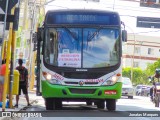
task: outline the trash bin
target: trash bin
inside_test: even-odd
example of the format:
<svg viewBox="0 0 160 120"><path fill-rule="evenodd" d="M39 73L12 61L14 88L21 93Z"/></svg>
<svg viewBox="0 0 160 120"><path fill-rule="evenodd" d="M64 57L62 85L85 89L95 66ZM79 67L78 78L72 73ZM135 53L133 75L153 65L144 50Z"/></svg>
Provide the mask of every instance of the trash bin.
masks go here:
<svg viewBox="0 0 160 120"><path fill-rule="evenodd" d="M12 95L18 95L19 89L19 75L20 75L18 70L14 70L13 74L14 72L13 82L12 91ZM9 91L9 89L7 90ZM10 82L10 81L9 80L9 82ZM9 87L8 86L8 88L9 88ZM9 93L10 92L8 92L8 93Z"/></svg>

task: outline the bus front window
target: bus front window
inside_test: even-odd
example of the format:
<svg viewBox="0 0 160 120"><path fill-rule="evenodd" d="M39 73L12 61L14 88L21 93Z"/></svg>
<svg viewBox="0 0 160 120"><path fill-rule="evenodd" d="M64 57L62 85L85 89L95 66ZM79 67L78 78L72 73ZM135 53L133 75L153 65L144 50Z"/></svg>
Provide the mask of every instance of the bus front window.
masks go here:
<svg viewBox="0 0 160 120"><path fill-rule="evenodd" d="M82 44L80 38L80 29L76 28L69 28L63 27L65 28L59 28L53 29L55 28L48 28L50 29L46 32L45 49L45 58L47 63L55 66L62 67L71 67L80 68L81 66L81 46ZM51 34L51 31L56 31L56 37L54 37L53 41L51 44L51 39L49 35Z"/></svg>
<svg viewBox="0 0 160 120"><path fill-rule="evenodd" d="M120 50L120 45L119 32L117 29L105 28L71 28L64 27L60 28L50 28L46 30L46 34L44 52L45 59L46 63L54 66L61 67L85 68L97 68L113 66L117 64L119 62L120 58L119 52Z"/></svg>
<svg viewBox="0 0 160 120"><path fill-rule="evenodd" d="M84 39L83 46L83 67L86 68L93 68L106 67L116 65L119 61L119 34L118 30L114 29L99 28L97 29L87 28L85 29L84 30L84 34L83 41Z"/></svg>

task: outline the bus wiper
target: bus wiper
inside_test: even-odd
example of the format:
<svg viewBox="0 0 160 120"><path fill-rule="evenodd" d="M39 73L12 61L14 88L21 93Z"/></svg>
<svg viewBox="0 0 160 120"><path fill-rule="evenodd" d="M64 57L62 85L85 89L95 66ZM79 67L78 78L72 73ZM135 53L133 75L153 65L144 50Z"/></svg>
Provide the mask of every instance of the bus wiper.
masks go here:
<svg viewBox="0 0 160 120"><path fill-rule="evenodd" d="M99 31L104 27L100 26L93 34L88 36L87 39L87 41L91 41L95 36L99 34Z"/></svg>
<svg viewBox="0 0 160 120"><path fill-rule="evenodd" d="M77 41L78 39L76 35L77 34L75 34L69 30L70 29L64 26L62 27L73 37L71 38L75 38L73 39Z"/></svg>

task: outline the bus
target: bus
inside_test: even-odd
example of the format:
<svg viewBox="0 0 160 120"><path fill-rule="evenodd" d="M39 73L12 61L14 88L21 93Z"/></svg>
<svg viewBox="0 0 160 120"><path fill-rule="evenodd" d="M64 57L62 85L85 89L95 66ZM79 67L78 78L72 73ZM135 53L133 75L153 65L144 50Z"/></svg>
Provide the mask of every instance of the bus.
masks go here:
<svg viewBox="0 0 160 120"><path fill-rule="evenodd" d="M62 109L62 102L67 101L73 101L86 102L87 105L91 105L94 103L97 107L101 109L106 108L113 111L116 110L116 100L121 97L122 85L122 42L127 40L127 32L124 28L121 21L118 13L109 11L102 10L72 9L62 10L51 10L46 13L44 23L42 27L38 29L37 36L38 45L37 50L37 94L42 96L45 101L46 110L53 110Z"/></svg>

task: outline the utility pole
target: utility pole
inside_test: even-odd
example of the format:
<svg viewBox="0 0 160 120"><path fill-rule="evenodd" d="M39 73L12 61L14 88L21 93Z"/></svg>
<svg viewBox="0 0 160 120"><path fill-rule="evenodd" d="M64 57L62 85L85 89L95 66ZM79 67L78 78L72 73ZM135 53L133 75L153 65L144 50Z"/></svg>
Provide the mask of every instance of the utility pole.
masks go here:
<svg viewBox="0 0 160 120"><path fill-rule="evenodd" d="M33 15L32 13L31 24L30 39L30 49L29 54L30 52L29 59L30 62L29 67L29 72L30 70L29 75L30 76L29 81L30 81L29 90L31 90L34 83L33 84L34 80L34 66L33 62L35 62L34 59L33 45L32 40L33 42L33 36L35 31L36 19L37 19L36 16L37 9L36 6L37 8L36 4L36 0L35 0L31 3L32 7L32 11Z"/></svg>
<svg viewBox="0 0 160 120"><path fill-rule="evenodd" d="M11 49L11 53L10 68L10 85L9 83L10 87L8 88L10 88L9 91L9 107L12 108L13 107L12 98L13 83L14 77L13 79L14 75L14 60L15 50L16 36L16 32L18 29L19 14L19 0L16 9L14 6L13 10L15 18L14 16L14 18L12 32L12 36Z"/></svg>
<svg viewBox="0 0 160 120"><path fill-rule="evenodd" d="M133 75L134 62L135 49L136 40L135 39L135 34L134 37L134 42L133 51L132 58L131 71L131 80L133 84L133 80L134 76L133 78L134 73Z"/></svg>
<svg viewBox="0 0 160 120"><path fill-rule="evenodd" d="M5 37L6 24L7 16L8 6L9 0L6 0L6 5L5 9L6 7L5 11L5 15L4 24L2 38L2 43L0 43L0 52L1 50L0 55L0 60L2 60L2 49L1 51L2 47ZM0 61L0 65L1 67L1 63Z"/></svg>
<svg viewBox="0 0 160 120"><path fill-rule="evenodd" d="M9 2L9 0L5 3L9 5L5 5L10 7L7 8L6 6L6 11L5 15L6 14L8 13L7 10L9 11L9 14L11 11L11 16L10 14L11 17L10 21L6 20L9 22L13 22L14 23L10 23L9 32L9 39L7 45L7 50L6 65L6 71L4 81L3 99L2 111L5 111L6 103L6 97L8 88L9 86L9 104L10 106L8 107L12 108L12 93L13 77L13 60L15 59L12 59L12 54L14 57L14 46L10 44L14 43L12 42L15 41L15 33L13 31L13 26L15 29L17 25L18 26L17 20L18 22L19 18L19 15L18 16L17 13L19 14L19 12L20 11L15 10L14 6L15 6L16 3L17 5L18 0L12 0L12 1L10 0ZM9 69L9 64L11 61L10 72ZM7 19L9 18L8 14L7 17L8 15ZM9 73L10 75L10 80L9 77ZM10 58L11 56L11 60L10 62ZM12 49L12 53L11 51Z"/></svg>

